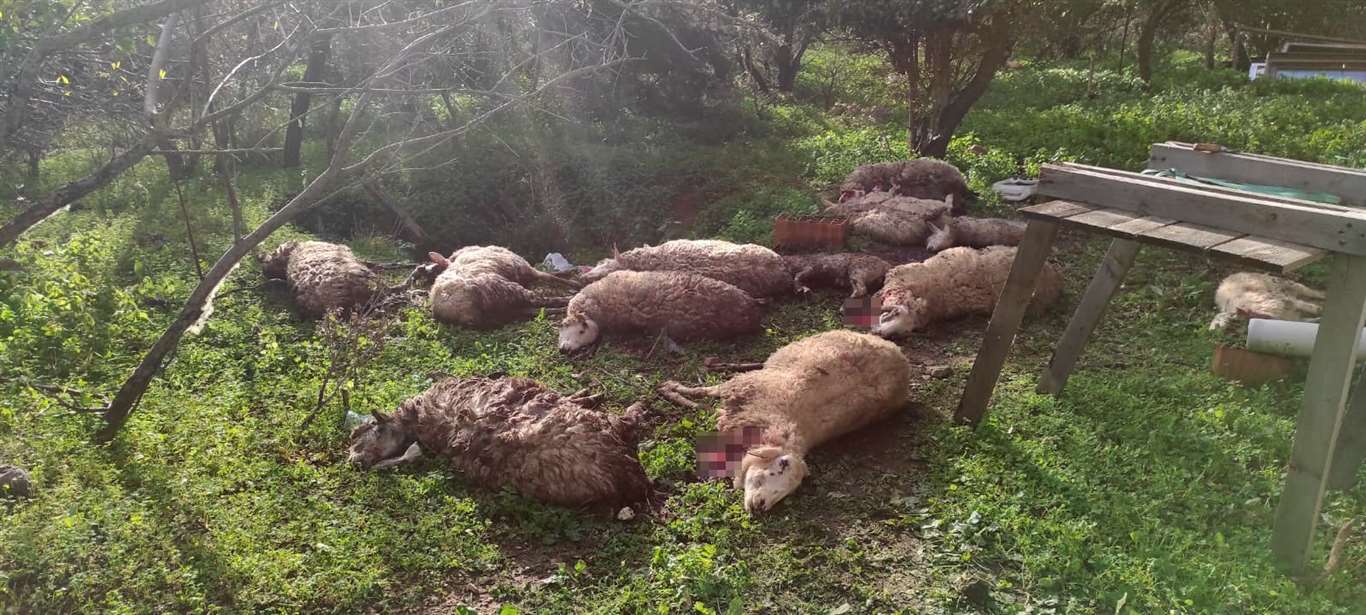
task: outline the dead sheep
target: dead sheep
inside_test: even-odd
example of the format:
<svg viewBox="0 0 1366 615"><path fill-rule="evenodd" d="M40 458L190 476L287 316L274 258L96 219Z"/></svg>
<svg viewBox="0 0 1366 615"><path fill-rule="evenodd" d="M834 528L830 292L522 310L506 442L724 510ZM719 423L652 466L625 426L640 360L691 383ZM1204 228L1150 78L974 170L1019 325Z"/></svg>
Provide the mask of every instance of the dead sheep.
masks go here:
<svg viewBox="0 0 1366 615"><path fill-rule="evenodd" d="M425 455L441 457L471 482L489 488L509 487L530 498L562 506L611 505L615 508L648 499L652 488L637 458L636 426L643 408L634 405L620 418L589 407L581 398L563 396L528 378L443 378L424 392L405 401L391 414L372 412L373 420L358 425L350 435L349 461L362 468L382 469Z"/></svg>
<svg viewBox="0 0 1366 615"><path fill-rule="evenodd" d="M770 356L760 370L739 374L721 385L695 388L669 382L661 386L661 392L686 397L706 396L722 399L716 426L724 439L744 441L748 448L734 476L734 487L744 489L744 507L752 513L767 511L798 487L809 471L805 456L810 450L834 438L889 417L907 405L910 364L895 344L870 335L838 329L808 337L783 347Z"/></svg>
<svg viewBox="0 0 1366 615"><path fill-rule="evenodd" d="M542 281L577 289L576 283L535 269L524 259L507 249L496 246L470 246L457 250L449 259L436 252L428 253L432 263L423 267L429 275L436 274L429 293L432 310L437 320L472 328L483 329L501 326L525 317L530 309L547 306L564 306L565 300L540 298L526 287L535 282Z"/></svg>
<svg viewBox="0 0 1366 615"><path fill-rule="evenodd" d="M566 316L560 324L558 345L561 352L573 352L593 344L604 334L661 333L673 342L697 339L724 339L759 332L764 311L763 302L731 284L693 273L677 271L617 271L583 288L569 303Z"/></svg>
<svg viewBox="0 0 1366 615"><path fill-rule="evenodd" d="M858 167L846 177L840 188L840 202L866 194L882 191L896 195L923 199L944 200L951 195L955 200L955 215L960 215L972 194L961 171L945 161L929 158L869 164Z"/></svg>
<svg viewBox="0 0 1366 615"><path fill-rule="evenodd" d="M954 197L949 197L949 202L900 196L885 192L874 192L839 203L827 203L826 215L845 217L851 234L887 244L907 246L923 246L934 230L933 222L944 218L950 214Z"/></svg>
<svg viewBox="0 0 1366 615"><path fill-rule="evenodd" d="M288 241L268 254L258 258L264 275L269 279L285 279L301 313L310 318L318 318L333 310L350 310L366 303L380 290L380 276L365 263L356 258L348 246L318 241Z"/></svg>
<svg viewBox="0 0 1366 615"><path fill-rule="evenodd" d="M787 255L782 257L799 293L809 293L811 285L852 290L850 297L863 297L871 290L876 290L881 287L886 273L892 266L886 261L873 255L855 253Z"/></svg>
<svg viewBox="0 0 1366 615"><path fill-rule="evenodd" d="M731 284L756 297L774 297L792 293L793 287L780 256L769 248L752 244L739 244L718 240L672 240L657 246L646 246L622 252L600 262L583 277L587 281L596 281L615 271L680 271L693 273Z"/></svg>
<svg viewBox="0 0 1366 615"><path fill-rule="evenodd" d="M932 252L940 252L951 247L960 246L978 248L996 245L1009 246L1018 245L1023 238L1026 226L1025 222L996 218L975 218L963 216L945 218L932 225L933 231L926 242L926 248Z"/></svg>
<svg viewBox="0 0 1366 615"><path fill-rule="evenodd" d="M947 249L923 262L898 266L888 272L883 289L879 292L881 307L878 324L872 329L875 334L889 338L901 336L923 329L931 323L975 314L990 315L1009 275L1016 253L1015 247L994 246L982 249L959 247ZM1039 314L1060 297L1063 283L1060 270L1053 263L1046 263L1039 275L1030 306L1031 313Z"/></svg>
<svg viewBox="0 0 1366 615"><path fill-rule="evenodd" d="M1209 325L1209 330L1220 330L1226 328L1236 317L1286 320L1305 320L1318 317L1321 313L1325 293L1293 281L1263 273L1241 272L1228 275L1216 290L1214 302L1219 311Z"/></svg>

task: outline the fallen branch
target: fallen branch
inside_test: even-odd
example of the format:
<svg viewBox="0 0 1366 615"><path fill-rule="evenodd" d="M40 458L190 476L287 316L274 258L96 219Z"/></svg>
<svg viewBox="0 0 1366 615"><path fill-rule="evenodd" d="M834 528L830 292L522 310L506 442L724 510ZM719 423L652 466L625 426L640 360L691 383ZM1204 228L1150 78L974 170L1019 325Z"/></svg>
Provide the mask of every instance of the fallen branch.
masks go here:
<svg viewBox="0 0 1366 615"><path fill-rule="evenodd" d="M740 372L755 371L763 368L765 363L759 362L723 362L715 357L708 357L703 361L704 368L711 372Z"/></svg>

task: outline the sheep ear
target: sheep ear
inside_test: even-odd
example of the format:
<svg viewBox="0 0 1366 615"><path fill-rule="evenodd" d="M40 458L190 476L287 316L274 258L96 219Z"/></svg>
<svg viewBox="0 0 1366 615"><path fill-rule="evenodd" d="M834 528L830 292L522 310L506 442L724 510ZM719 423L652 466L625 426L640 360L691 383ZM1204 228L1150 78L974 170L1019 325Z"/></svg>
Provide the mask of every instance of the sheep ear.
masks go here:
<svg viewBox="0 0 1366 615"><path fill-rule="evenodd" d="M434 251L427 254L431 262L435 263L439 265L445 266L449 265L448 259L443 255Z"/></svg>

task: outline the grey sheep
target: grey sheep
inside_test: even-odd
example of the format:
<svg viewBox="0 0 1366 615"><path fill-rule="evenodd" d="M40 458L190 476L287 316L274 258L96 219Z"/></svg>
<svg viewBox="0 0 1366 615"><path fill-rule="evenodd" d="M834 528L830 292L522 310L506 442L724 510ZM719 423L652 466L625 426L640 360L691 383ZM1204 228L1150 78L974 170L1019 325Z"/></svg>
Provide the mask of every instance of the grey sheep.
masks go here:
<svg viewBox="0 0 1366 615"><path fill-rule="evenodd" d="M258 260L267 279L285 279L300 310L306 317L317 318L332 310L350 310L367 303L380 289L380 277L370 266L357 259L348 246L318 241L288 241Z"/></svg>
<svg viewBox="0 0 1366 615"><path fill-rule="evenodd" d="M886 273L892 266L886 261L873 255L854 253L787 255L782 257L800 293L810 292L810 285L825 286L851 290L850 297L863 297L871 290L877 290L882 284Z"/></svg>
<svg viewBox="0 0 1366 615"><path fill-rule="evenodd" d="M692 388L668 381L661 386L662 393L675 393L685 401L687 396L708 396L722 399L717 422L718 431L729 439L740 439L748 448L734 475L734 487L744 489L744 507L752 513L768 510L798 487L809 471L805 458L810 450L834 438L889 417L907 405L910 364L896 345L871 335L842 330L817 334L784 346L769 357L760 370L738 375L718 386Z"/></svg>
<svg viewBox="0 0 1366 615"><path fill-rule="evenodd" d="M560 324L558 347L563 352L572 352L590 345L607 333L662 333L672 341L684 341L694 339L722 339L759 332L764 311L763 302L733 285L700 275L681 271L617 271L583 288L569 303L566 316Z"/></svg>
<svg viewBox="0 0 1366 615"><path fill-rule="evenodd" d="M526 378L444 378L422 393L406 400L391 414L372 412L373 420L358 425L350 435L349 461L362 468L383 469L425 454L445 458L450 465L475 484L491 488L509 487L523 495L548 503L567 506L610 504L615 507L648 499L651 485L638 461L636 427L643 408L636 404L620 418L589 407L580 398L566 397Z"/></svg>
<svg viewBox="0 0 1366 615"><path fill-rule="evenodd" d="M961 172L954 166L944 161L930 158L869 164L858 167L846 177L840 188L840 202L866 194L881 191L896 195L923 199L944 200L951 195L955 200L954 215L960 215L973 194Z"/></svg>
<svg viewBox="0 0 1366 615"><path fill-rule="evenodd" d="M827 203L825 214L847 218L851 233L888 244L910 246L922 246L935 229L931 222L945 218L951 211L954 197L949 196L949 202L900 196L885 192L876 192L853 198L842 203Z"/></svg>
<svg viewBox="0 0 1366 615"><path fill-rule="evenodd" d="M437 320L478 329L497 327L524 318L530 308L550 305L564 306L564 299L545 299L537 296L526 287L538 280L576 289L576 283L536 270L524 259L507 249L495 246L469 246L457 250L449 259L436 252L428 253L432 263L421 268L427 276L436 275L430 291L431 308Z"/></svg>
<svg viewBox="0 0 1366 615"><path fill-rule="evenodd" d="M603 260L583 276L586 281L596 281L615 271L681 271L697 274L731 284L756 297L773 297L789 294L793 291L792 282L783 265L781 257L773 250L753 244L739 244L718 240L672 240L657 246L646 246L615 254L612 258Z"/></svg>
<svg viewBox="0 0 1366 615"><path fill-rule="evenodd" d="M1325 296L1323 292L1293 281L1263 273L1241 272L1229 275L1221 283L1215 292L1215 304L1219 311L1208 327L1211 331L1225 329L1236 317L1288 320L1303 320L1320 316Z"/></svg>
<svg viewBox="0 0 1366 615"><path fill-rule="evenodd" d="M881 311L873 332L883 337L898 337L924 328L930 323L975 314L991 314L1005 285L1016 254L1016 247L997 246L980 249L957 247L945 250L925 261L898 266L888 272L883 289L879 292ZM1046 263L1038 278L1030 307L1032 313L1040 313L1058 299L1061 294L1063 282L1060 270L1053 263Z"/></svg>
<svg viewBox="0 0 1366 615"><path fill-rule="evenodd" d="M1023 238L1026 226L1025 222L996 218L975 218L963 216L942 219L936 224L932 224L933 231L926 241L926 248L932 252L940 252L951 247L960 246L979 248L996 245L1011 246L1018 245Z"/></svg>

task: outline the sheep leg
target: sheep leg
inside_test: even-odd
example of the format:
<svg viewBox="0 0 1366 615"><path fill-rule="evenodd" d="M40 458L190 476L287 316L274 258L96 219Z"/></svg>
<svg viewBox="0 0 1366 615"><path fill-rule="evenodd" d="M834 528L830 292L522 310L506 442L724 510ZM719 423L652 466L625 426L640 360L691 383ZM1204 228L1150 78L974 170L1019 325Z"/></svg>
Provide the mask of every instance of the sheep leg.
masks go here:
<svg viewBox="0 0 1366 615"><path fill-rule="evenodd" d="M578 289L583 286L576 281L564 278L548 273L533 269L533 274L537 280L562 286L573 289Z"/></svg>
<svg viewBox="0 0 1366 615"><path fill-rule="evenodd" d="M850 298L857 298L865 296L868 294L867 284L861 275L855 274L850 276L849 280L852 290Z"/></svg>
<svg viewBox="0 0 1366 615"><path fill-rule="evenodd" d="M687 387L675 381L668 381L659 385L657 391L663 398L676 404L691 409L699 407L697 403L688 398L688 396L709 397L720 397L719 387Z"/></svg>
<svg viewBox="0 0 1366 615"><path fill-rule="evenodd" d="M402 456L381 461L373 465L372 469L377 470L381 470L403 464L417 459L422 456L422 452L418 443L414 442Z"/></svg>
<svg viewBox="0 0 1366 615"><path fill-rule="evenodd" d="M1319 316L1322 312L1322 306L1312 302L1295 299L1290 299L1289 301L1293 309L1307 316Z"/></svg>
<svg viewBox="0 0 1366 615"><path fill-rule="evenodd" d="M795 292L799 294L810 294L812 289L807 286L805 279L814 272L814 267L806 267L794 275Z"/></svg>

